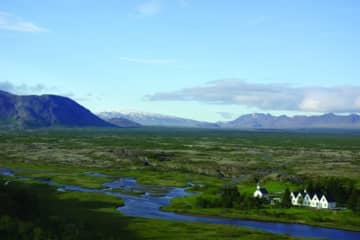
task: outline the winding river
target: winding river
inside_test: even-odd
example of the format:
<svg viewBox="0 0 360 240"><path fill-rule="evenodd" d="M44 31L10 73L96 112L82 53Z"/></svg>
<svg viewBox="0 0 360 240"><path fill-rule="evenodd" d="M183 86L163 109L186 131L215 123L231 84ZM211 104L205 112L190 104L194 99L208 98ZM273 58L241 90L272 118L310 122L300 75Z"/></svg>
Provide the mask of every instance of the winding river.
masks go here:
<svg viewBox="0 0 360 240"><path fill-rule="evenodd" d="M58 185L58 191L100 192L109 195L115 196L124 199L125 205L116 209L124 215L139 217L177 221L190 222L197 222L223 224L230 225L243 226L262 230L273 233L282 234L287 234L298 237L307 237L337 240L360 240L360 232L348 231L329 228L315 227L301 224L281 223L246 220L222 218L218 217L212 217L194 216L162 211L161 207L165 206L170 204L171 199L192 194L187 192L184 188L180 188L157 186L138 184L134 178L121 178L111 182L103 184L104 188L100 190L87 188L71 185L64 185L45 180L38 179L41 183L52 185ZM9 169L0 168L0 174L10 176L14 176L14 172ZM104 176L103 174L93 173L83 173L92 176ZM124 194L131 191L138 194ZM116 190L121 191L116 193Z"/></svg>

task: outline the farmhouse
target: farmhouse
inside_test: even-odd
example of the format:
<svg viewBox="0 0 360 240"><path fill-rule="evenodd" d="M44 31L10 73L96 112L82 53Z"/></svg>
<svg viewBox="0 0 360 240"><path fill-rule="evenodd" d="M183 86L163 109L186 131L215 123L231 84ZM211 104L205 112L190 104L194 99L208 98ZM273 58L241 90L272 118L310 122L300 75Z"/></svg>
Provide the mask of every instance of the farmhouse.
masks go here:
<svg viewBox="0 0 360 240"><path fill-rule="evenodd" d="M305 190L301 192L291 192L290 196L292 205L297 206L306 206L315 208L332 209L336 207L336 203L334 199L330 196L324 194L314 193L309 193Z"/></svg>
<svg viewBox="0 0 360 240"><path fill-rule="evenodd" d="M269 199L269 194L268 192L265 188L261 188L259 184L257 184L257 188L253 195L256 198L260 198L260 199L264 198L265 199Z"/></svg>

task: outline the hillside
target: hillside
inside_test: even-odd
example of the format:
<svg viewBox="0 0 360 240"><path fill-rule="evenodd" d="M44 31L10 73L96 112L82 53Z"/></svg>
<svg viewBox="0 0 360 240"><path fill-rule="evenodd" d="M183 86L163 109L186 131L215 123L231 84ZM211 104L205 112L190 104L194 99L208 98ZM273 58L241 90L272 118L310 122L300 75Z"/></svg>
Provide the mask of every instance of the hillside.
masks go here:
<svg viewBox="0 0 360 240"><path fill-rule="evenodd" d="M2 127L13 128L34 128L58 126L62 127L114 127L116 126L101 119L76 102L69 98L55 95L45 95L37 96L33 95L25 96L21 96L2 91L0 91L0 124Z"/></svg>

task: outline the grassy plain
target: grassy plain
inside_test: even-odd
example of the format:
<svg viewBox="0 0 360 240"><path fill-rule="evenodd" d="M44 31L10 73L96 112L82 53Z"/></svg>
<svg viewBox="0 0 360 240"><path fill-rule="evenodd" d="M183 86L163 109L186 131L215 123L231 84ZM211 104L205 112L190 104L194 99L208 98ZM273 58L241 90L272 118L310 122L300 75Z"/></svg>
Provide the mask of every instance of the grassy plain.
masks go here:
<svg viewBox="0 0 360 240"><path fill-rule="evenodd" d="M197 129L143 128L141 129L61 129L4 132L0 132L0 167L25 170L18 175L52 180L57 182L93 188L99 188L103 182L111 181L112 177L93 177L83 173L88 172L98 172L118 177L123 176L136 177L139 182L148 184L172 186L187 186L189 181L205 186L193 190L205 194L216 195L223 184L230 182L236 183L241 193L250 194L254 191L256 182L260 180L270 193L281 194L287 186L292 190L300 187L304 178L314 178L327 176L346 177L355 180L360 189L360 134L355 132L339 132L327 133L319 131L309 132L257 132ZM126 229L136 233L143 239L167 239L176 237L183 239L191 235L195 239L223 239L227 237L233 239L291 239L242 228L206 224L182 223L125 217L114 211L114 204L108 204L111 199L103 199L78 193L66 193L56 196L56 199L69 198L81 201L96 201L100 205L97 209L87 208L83 211L95 212L112 216L107 221L124 221L128 224ZM270 207L258 210L212 209L201 209L195 206L193 196L174 200L172 205L165 208L168 210L193 214L211 215L263 220L293 222L360 230L360 217L348 211L322 211L298 208L282 209ZM64 200L61 204L69 204Z"/></svg>

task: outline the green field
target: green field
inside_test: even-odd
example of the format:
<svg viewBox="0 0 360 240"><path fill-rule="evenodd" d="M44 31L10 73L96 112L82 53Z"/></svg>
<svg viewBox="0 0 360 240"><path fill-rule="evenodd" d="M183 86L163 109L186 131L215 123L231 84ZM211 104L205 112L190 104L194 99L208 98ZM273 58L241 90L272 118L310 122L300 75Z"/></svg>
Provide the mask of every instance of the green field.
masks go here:
<svg viewBox="0 0 360 240"><path fill-rule="evenodd" d="M241 194L251 195L258 181L272 194L281 196L286 187L295 190L302 188L305 180L326 177L346 178L353 181L360 190L360 137L359 133L291 132L259 132L220 130L165 128L141 128L137 129L61 129L0 132L0 167L32 171L19 172L18 175L50 180L61 183L93 188L100 188L102 183L112 181L113 177L91 177L83 172L96 172L118 177L136 177L140 183L169 186L187 186L189 182L204 185L190 189L206 196L217 196L223 185L230 183L236 184ZM99 235L99 239L118 239L125 236L129 239L182 239L191 237L193 239L294 239L287 236L278 236L245 228L207 224L183 223L126 217L115 211L115 207L121 205L121 200L112 197L89 193L54 193L52 187L44 187L27 180L22 187L37 192L39 201L48 206L44 211L52 213L56 218L69 220L65 216L77 216L69 219L75 225L87 218L88 223ZM197 195L173 200L172 205L165 208L166 210L198 215L209 215L251 219L302 223L356 230L360 230L360 216L349 210L334 211L299 208L284 209L276 206L256 209L201 208L195 205ZM44 227L42 216L35 227L50 232L54 229ZM98 218L105 223L98 225Z"/></svg>

